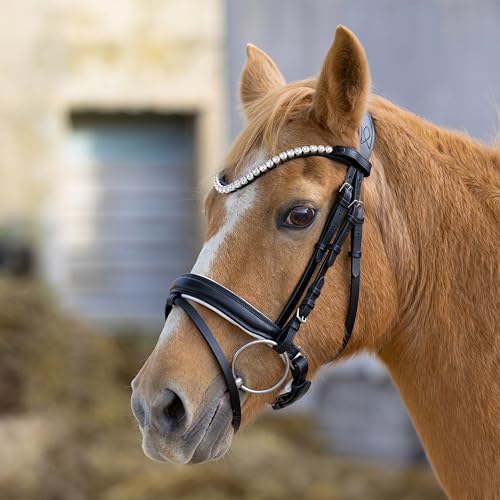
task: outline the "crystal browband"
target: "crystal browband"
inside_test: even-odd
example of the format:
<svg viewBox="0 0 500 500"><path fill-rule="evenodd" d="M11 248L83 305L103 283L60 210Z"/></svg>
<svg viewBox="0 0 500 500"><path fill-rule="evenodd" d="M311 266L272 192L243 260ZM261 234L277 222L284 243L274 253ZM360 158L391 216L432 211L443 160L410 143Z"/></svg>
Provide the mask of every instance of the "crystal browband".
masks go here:
<svg viewBox="0 0 500 500"><path fill-rule="evenodd" d="M333 146L317 145L309 145L286 150L276 155L256 167L247 174L228 184L225 184L218 174L214 178L214 187L217 192L223 194L227 194L235 191L255 180L256 178L279 165L284 163L292 159L309 156L321 156L330 157L334 151Z"/></svg>

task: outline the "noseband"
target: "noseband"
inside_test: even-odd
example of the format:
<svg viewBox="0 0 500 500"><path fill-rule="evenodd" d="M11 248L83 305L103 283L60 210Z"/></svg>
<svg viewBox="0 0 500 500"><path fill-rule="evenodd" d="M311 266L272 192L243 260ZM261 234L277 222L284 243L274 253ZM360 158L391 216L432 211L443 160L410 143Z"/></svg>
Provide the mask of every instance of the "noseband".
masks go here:
<svg viewBox="0 0 500 500"><path fill-rule="evenodd" d="M232 425L236 433L241 423L240 391L256 394L270 393L281 387L291 372L291 383L288 391L279 395L272 404L273 409L281 409L295 402L307 392L311 383L307 380L308 364L304 353L293 342L302 324L306 322L322 290L328 269L333 265L349 233L351 234L351 248L349 254L351 261L351 287L343 338L335 357L342 353L350 340L355 321L359 296L362 225L365 218L360 197L362 180L370 174L371 166L369 159L374 145L375 133L371 116L366 113L359 131L360 142L359 150L344 146L328 146L312 145L290 149L271 158L244 176L228 184L216 176L214 182L215 190L222 194L228 194L244 187L275 167L299 157L320 156L345 164L347 169L345 177L306 267L283 309L275 322L233 292L211 279L195 274L184 274L174 281L166 304L165 313L166 318L174 306L180 307L189 317L205 340L218 363L227 386L232 410ZM279 354L283 362L284 374L276 384L266 389L252 389L246 386L242 377L237 374L236 360L244 350L257 344L268 345ZM195 302L214 312L256 339L244 345L235 352L231 365L227 361L218 343L206 324L191 302Z"/></svg>

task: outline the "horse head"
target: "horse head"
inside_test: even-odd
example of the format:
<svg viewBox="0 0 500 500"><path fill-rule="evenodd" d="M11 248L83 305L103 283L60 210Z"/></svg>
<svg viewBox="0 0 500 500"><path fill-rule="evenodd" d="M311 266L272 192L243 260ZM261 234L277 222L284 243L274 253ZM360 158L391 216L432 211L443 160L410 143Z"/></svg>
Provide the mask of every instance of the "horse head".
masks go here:
<svg viewBox="0 0 500 500"><path fill-rule="evenodd" d="M355 150L367 137L360 137L360 126L367 111L370 88L369 70L364 50L353 34L339 26L318 78L287 84L271 58L253 45L247 46L247 61L241 76L240 94L246 125L230 149L223 170L218 173L215 186L207 196L205 206L207 229L205 243L192 270L193 274L206 278L200 286L210 289L212 281L233 293L232 308L240 306L239 300L256 308L271 325L279 315L301 277L331 216L337 193L346 186L346 158L331 156L332 145L340 144L350 151ZM325 286L308 323L300 310L290 319L297 324L294 358L272 348L277 342L263 340L247 346L252 328L243 326L216 307L189 294L198 284L178 285L177 297L184 297L168 305L169 314L155 349L133 381L132 407L143 436L143 449L150 458L181 463L201 463L221 457L228 449L235 431L234 391L241 407L242 422L245 426L268 404L274 401L289 376L287 363L295 363L298 355L308 364L308 379L322 365L335 358L345 339L344 319L350 307L351 268L348 252L343 251L325 278ZM373 201L369 185L363 187L364 210L366 214L364 258L378 278L389 272L384 258L374 258L382 245L376 225L368 220ZM363 331L363 347L369 347L391 316L391 299L382 307L371 306L362 295L363 309L370 312L371 327L367 328L363 311L359 315L355 331ZM194 313L201 318L228 365L232 359L237 388L232 392L219 364L193 320ZM355 338L341 356L351 354L360 348L360 341ZM384 290L379 290L379 303L388 297ZM344 209L350 211L353 200L348 199ZM242 386L264 394L241 390Z"/></svg>

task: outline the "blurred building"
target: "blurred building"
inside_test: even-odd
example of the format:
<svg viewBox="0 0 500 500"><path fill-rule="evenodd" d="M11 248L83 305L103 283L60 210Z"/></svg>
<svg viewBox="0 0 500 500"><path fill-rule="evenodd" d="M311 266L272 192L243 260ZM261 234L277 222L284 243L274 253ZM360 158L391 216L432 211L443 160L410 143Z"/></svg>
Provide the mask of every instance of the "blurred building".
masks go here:
<svg viewBox="0 0 500 500"><path fill-rule="evenodd" d="M242 125L237 111L238 77L245 58L244 44L251 41L268 52L290 81L317 74L337 24L344 23L358 34L369 57L375 91L439 124L467 130L481 139L491 140L497 130L497 111L500 100L500 65L496 64L500 42L500 0L422 0L418 1L320 0L123 0L119 2L53 0L9 1L2 3L0 66L0 266L7 260L1 246L10 241L12 249L21 241L34 247L40 274L49 282L61 304L81 316L106 325L129 323L156 330L161 326L164 299L172 278L191 266L202 238L201 204L211 176L221 162L228 143ZM324 373L302 409L314 412L336 451L382 457L392 462L413 460L422 453L397 395L380 366L363 360Z"/></svg>
<svg viewBox="0 0 500 500"><path fill-rule="evenodd" d="M223 3L218 0L195 0L159 1L125 0L118 3L46 0L27 2L6 2L2 6L0 65L3 77L0 86L0 219L0 233L20 233L37 247L41 273L48 279L63 304L83 316L105 323L130 321L158 328L161 324L161 312L171 279L190 266L201 238L201 193L220 158L226 141Z"/></svg>
<svg viewBox="0 0 500 500"><path fill-rule="evenodd" d="M275 0L271 2L264 0L228 0L229 80L232 90L231 131L234 135L242 124L235 107L235 84L245 58L244 44L250 41L265 50L274 58L287 80L301 79L318 73L327 49L330 45L336 25L344 24L356 33L365 48L369 62L374 92L383 96L439 125L465 131L484 141L491 141L498 137L500 100L500 66L497 62L500 43L500 0L373 0Z"/></svg>

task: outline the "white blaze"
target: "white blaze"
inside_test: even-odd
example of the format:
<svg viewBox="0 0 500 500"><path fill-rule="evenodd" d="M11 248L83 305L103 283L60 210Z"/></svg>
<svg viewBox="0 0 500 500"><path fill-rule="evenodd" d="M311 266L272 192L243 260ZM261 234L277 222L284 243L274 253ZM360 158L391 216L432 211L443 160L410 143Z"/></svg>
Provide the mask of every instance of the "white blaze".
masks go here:
<svg viewBox="0 0 500 500"><path fill-rule="evenodd" d="M213 262L216 261L220 250L228 235L234 231L238 223L246 212L252 207L256 194L255 183L244 188L240 191L226 195L225 208L225 219L217 231L204 245L192 269L192 273L210 277L211 270Z"/></svg>
<svg viewBox="0 0 500 500"><path fill-rule="evenodd" d="M238 223L249 209L250 210L256 197L257 192L255 184L251 184L238 191L225 195L225 218L218 230L203 246L191 272L197 274L210 277L212 266L217 259L225 241L227 236L234 231ZM158 344L165 341L174 332L182 316L180 309L175 307L169 315L159 338ZM244 171L248 171L254 168L264 160L263 152L259 151L254 157L253 161Z"/></svg>

